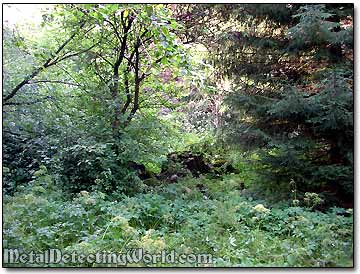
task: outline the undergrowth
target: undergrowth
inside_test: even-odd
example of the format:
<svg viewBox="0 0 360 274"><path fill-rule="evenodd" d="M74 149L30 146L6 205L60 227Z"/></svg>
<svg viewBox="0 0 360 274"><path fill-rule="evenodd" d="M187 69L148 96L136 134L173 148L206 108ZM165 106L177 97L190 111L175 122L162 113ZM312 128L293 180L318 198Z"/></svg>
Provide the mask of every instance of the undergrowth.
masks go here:
<svg viewBox="0 0 360 274"><path fill-rule="evenodd" d="M125 252L132 248L142 248L145 252L158 253L164 250L174 250L180 254L211 254L214 261L210 264L200 264L196 266L238 266L242 267L263 266L320 266L352 266L353 246L353 218L352 211L339 208L331 208L326 213L317 211L308 206L294 206L272 207L264 201L257 200L239 189L239 184L243 179L241 175L230 174L217 178L202 177L198 178L187 177L174 184L165 184L146 188L144 192L131 197L121 196L116 200L100 192L90 192L82 191L70 199L55 187L51 176L47 174L40 174L29 187L24 187L13 196L4 196L4 248L17 248L24 251L41 251L51 248L57 248L69 253L74 252L89 254L99 251ZM162 265L158 263L149 266L195 266L195 264ZM105 266L99 264L67 265L55 265L56 266ZM145 266L140 261L128 266Z"/></svg>

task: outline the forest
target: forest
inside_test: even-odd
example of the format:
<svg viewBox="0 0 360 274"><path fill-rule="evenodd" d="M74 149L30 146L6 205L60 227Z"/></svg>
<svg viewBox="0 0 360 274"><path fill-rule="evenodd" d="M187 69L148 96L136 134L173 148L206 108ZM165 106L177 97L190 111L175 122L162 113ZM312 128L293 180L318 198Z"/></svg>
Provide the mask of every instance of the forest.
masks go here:
<svg viewBox="0 0 360 274"><path fill-rule="evenodd" d="M69 4L3 4L2 176L3 184L3 267L321 267L354 267L353 217L354 197L354 77L353 4ZM49 260L45 254L57 255Z"/></svg>

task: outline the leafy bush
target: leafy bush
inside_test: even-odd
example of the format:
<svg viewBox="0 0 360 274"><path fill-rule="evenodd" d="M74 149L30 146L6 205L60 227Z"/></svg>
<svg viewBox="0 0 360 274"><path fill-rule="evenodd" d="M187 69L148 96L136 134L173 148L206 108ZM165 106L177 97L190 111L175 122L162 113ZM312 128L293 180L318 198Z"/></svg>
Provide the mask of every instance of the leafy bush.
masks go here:
<svg viewBox="0 0 360 274"><path fill-rule="evenodd" d="M57 160L59 167L56 172L60 174L60 179L62 182L64 189L74 193L84 190L89 191L96 190L106 192L126 192L136 191L140 186L140 181L133 170L129 168L127 159L121 159L120 156L116 156L111 144L105 144L83 145L78 144L71 147L67 148L60 152Z"/></svg>
<svg viewBox="0 0 360 274"><path fill-rule="evenodd" d="M225 176L220 183L218 179L194 178L182 179L181 184L173 184L160 186L156 189L156 193L138 194L132 197L123 196L121 200L110 199L103 193L82 191L71 199L52 189L53 180L44 173L35 180L33 185L16 193L13 197L5 196L4 211L4 248L17 247L21 249L39 251L49 248L59 248L69 252L75 251L87 254L102 250L119 252L131 248L143 248L149 252L159 252L174 249L179 253L211 253L215 259L212 266L352 266L352 247L353 219L351 210L335 208L326 213L311 211L306 208L296 207L269 208L267 204L242 196L237 188L236 174ZM205 199L202 195L193 196L201 191L195 186L200 183L208 190L209 199ZM184 184L192 192L183 192ZM144 266L140 261L131 266ZM308 194L310 199L316 198L313 194Z"/></svg>

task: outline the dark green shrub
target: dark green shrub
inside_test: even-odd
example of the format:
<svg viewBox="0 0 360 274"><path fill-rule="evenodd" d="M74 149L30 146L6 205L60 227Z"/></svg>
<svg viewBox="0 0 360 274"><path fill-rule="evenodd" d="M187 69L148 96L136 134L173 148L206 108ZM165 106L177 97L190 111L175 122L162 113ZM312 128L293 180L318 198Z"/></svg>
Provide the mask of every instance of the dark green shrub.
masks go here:
<svg viewBox="0 0 360 274"><path fill-rule="evenodd" d="M65 190L75 193L84 190L88 191L97 190L107 192L114 192L114 191L130 193L140 186L140 180L133 170L129 169L126 159L121 159L120 156L116 156L110 144L82 145L79 144L74 146L67 148L60 152L58 160L60 167L59 173Z"/></svg>

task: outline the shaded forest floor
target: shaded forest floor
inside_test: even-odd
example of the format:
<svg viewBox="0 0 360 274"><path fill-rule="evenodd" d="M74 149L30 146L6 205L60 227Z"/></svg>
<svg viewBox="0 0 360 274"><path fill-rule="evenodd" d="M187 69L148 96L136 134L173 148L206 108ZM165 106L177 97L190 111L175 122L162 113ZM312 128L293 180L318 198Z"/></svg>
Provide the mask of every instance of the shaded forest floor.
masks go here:
<svg viewBox="0 0 360 274"><path fill-rule="evenodd" d="M103 193L82 191L74 196L63 193L56 186L51 176L45 172L38 175L31 185L24 187L12 197L6 195L4 204L4 247L18 246L27 251L39 251L51 248L57 248L69 253L74 252L86 254L93 254L99 251L125 252L132 248L141 248L146 252L153 254L174 250L179 254L211 254L213 259L211 263L164 264L156 263L147 266L237 266L241 267L264 266L352 266L353 218L351 209L332 208L325 212L314 211L310 208L290 206L284 203L270 204L265 200L259 200L253 197L250 191L240 188L245 177L250 178L252 172L248 170L237 174L225 174L216 176L202 175L196 178L191 176L180 178L175 182L155 181L153 185L144 185L143 192L130 197L123 195L109 197ZM81 264L81 266L115 266L117 265ZM128 266L146 266L143 262L129 264ZM80 266L77 264L66 264L62 266Z"/></svg>

